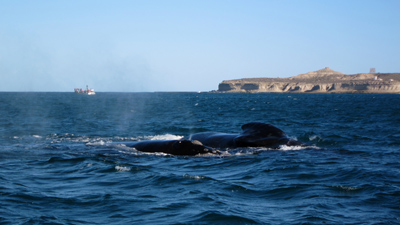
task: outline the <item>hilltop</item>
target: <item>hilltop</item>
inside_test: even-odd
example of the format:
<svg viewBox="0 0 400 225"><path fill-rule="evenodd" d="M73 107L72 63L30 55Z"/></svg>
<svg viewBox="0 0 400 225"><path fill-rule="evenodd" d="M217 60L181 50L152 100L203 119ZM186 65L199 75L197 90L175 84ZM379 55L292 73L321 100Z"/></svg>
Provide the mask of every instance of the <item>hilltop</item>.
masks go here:
<svg viewBox="0 0 400 225"><path fill-rule="evenodd" d="M362 73L350 75L335 71L327 67L326 68L319 70L287 78L249 78L230 80L226 80L220 83L217 92L296 92L319 93L400 93L400 73Z"/></svg>

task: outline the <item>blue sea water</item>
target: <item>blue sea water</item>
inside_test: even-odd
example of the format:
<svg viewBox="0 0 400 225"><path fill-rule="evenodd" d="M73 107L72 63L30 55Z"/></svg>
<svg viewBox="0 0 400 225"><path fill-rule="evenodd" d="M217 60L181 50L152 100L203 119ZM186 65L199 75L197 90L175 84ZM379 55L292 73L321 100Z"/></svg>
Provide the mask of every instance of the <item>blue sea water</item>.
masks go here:
<svg viewBox="0 0 400 225"><path fill-rule="evenodd" d="M368 94L343 94L203 93L101 93L91 96L68 93L4 93L0 94L0 224L400 224L400 95ZM220 156L204 156L194 157L174 156L158 153L143 153L115 143L155 139L178 139L195 132L212 131L239 133L241 125L249 122L262 122L272 124L282 129L291 137L310 145L310 147L283 147L279 150L264 148L244 148L226 151Z"/></svg>

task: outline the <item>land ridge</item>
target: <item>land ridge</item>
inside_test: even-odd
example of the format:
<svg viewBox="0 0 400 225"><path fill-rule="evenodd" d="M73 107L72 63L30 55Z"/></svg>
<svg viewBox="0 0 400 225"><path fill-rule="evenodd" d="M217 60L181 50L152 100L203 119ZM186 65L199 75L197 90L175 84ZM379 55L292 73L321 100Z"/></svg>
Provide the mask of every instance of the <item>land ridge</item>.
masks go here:
<svg viewBox="0 0 400 225"><path fill-rule="evenodd" d="M335 71L326 66L325 68L315 71L286 78L248 78L229 80L225 80L220 83L216 92L249 92L253 93L262 92L282 92L327 93L400 93L400 73L366 73L350 74L350 75Z"/></svg>

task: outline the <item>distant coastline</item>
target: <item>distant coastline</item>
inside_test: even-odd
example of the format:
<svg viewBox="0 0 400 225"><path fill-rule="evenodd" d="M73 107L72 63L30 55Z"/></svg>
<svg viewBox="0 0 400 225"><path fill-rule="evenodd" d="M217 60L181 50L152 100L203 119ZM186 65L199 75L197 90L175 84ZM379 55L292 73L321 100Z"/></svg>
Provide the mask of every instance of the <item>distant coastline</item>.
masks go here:
<svg viewBox="0 0 400 225"><path fill-rule="evenodd" d="M400 73L362 73L350 75L335 71L327 67L323 69L287 78L248 78L222 81L219 85L217 91L211 91L214 92L248 92L252 93L267 92L273 92L278 93L287 92L310 93L400 93Z"/></svg>

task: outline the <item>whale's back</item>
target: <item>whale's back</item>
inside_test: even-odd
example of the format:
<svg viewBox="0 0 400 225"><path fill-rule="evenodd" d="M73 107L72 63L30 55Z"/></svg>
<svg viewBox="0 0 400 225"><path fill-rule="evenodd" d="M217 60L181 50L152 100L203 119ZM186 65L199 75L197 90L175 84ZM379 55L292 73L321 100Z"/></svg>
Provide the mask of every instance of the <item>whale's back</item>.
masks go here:
<svg viewBox="0 0 400 225"><path fill-rule="evenodd" d="M242 134L257 136L268 137L272 136L279 137L283 137L287 134L280 129L270 124L268 124L257 122L251 122L253 123L249 123L242 125Z"/></svg>

